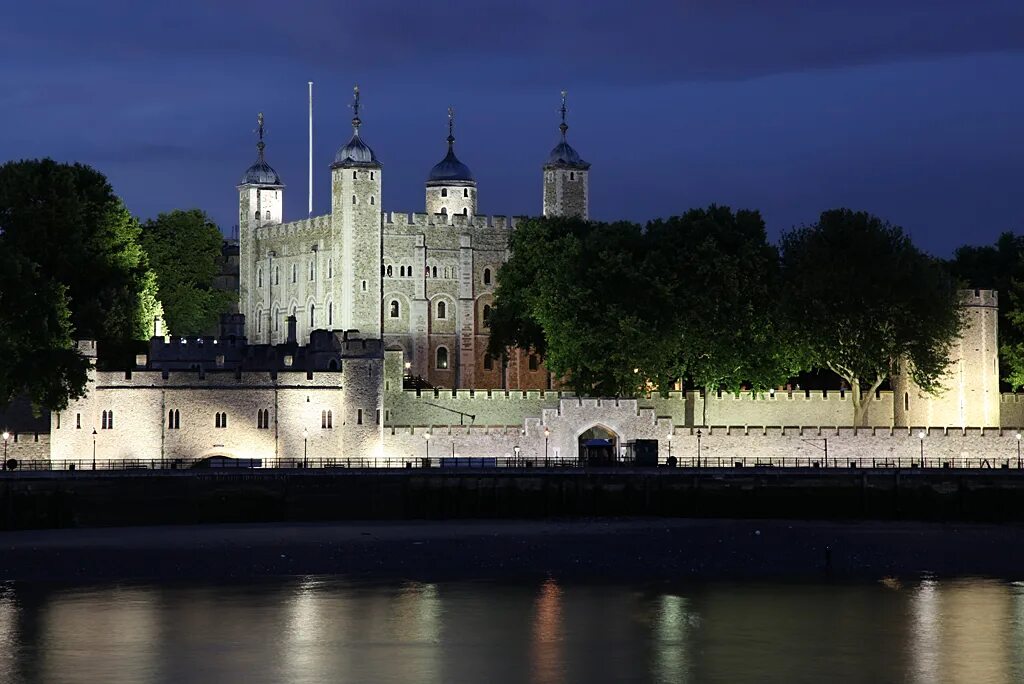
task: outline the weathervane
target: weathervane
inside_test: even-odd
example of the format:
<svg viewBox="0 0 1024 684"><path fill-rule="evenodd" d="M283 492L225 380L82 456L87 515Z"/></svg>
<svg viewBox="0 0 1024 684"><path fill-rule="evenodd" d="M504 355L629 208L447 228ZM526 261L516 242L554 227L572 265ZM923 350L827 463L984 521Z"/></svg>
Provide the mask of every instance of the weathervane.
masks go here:
<svg viewBox="0 0 1024 684"><path fill-rule="evenodd" d="M561 90L561 105L560 109L561 117L561 123L559 127L564 140L568 127L566 122L567 108L566 104L567 92L566 90Z"/></svg>
<svg viewBox="0 0 1024 684"><path fill-rule="evenodd" d="M455 139L453 135L454 119L454 111L453 107L449 106L448 109L448 124L449 132L448 141L449 145L453 144Z"/></svg>
<svg viewBox="0 0 1024 684"><path fill-rule="evenodd" d="M264 132L264 116L262 112L259 112L257 118L258 126L257 130L258 136L258 141L257 146L259 159L262 161L264 157L264 153L265 143L263 142Z"/></svg>
<svg viewBox="0 0 1024 684"><path fill-rule="evenodd" d="M361 120L359 116L360 99L359 86L355 85L353 89L353 102L350 106L353 110L353 114L352 123L355 135L358 135L358 130L361 124Z"/></svg>

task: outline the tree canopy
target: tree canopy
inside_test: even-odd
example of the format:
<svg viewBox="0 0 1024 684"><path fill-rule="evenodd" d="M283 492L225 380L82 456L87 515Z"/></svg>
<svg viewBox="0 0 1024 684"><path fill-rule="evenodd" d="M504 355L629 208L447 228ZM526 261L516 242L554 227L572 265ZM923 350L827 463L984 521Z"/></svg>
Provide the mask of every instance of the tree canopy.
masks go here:
<svg viewBox="0 0 1024 684"><path fill-rule="evenodd" d="M901 363L905 363L912 378L924 391L939 391L939 381L949 362L951 345L963 326L955 282L937 260L917 250L902 230L866 213L839 209L823 212L817 224L793 230L782 237L781 252L787 318L813 366L830 368L850 384L854 408L854 425L861 425L867 408L860 394L871 396Z"/></svg>
<svg viewBox="0 0 1024 684"><path fill-rule="evenodd" d="M57 411L84 390L86 365L74 348L73 339L92 338L116 348L131 340L147 338L154 316L161 316L156 279L138 242L139 227L102 174L84 165L60 163L48 159L12 162L0 165L0 245L3 271L0 281L0 348L2 352L0 374L0 403L6 403L15 393L26 393L38 407Z"/></svg>
<svg viewBox="0 0 1024 684"><path fill-rule="evenodd" d="M214 288L214 280L219 271L223 237L218 227L205 213L197 209L165 212L143 224L141 241L157 278L166 321L169 328L179 335L203 335L215 329L220 314L228 311L235 294Z"/></svg>

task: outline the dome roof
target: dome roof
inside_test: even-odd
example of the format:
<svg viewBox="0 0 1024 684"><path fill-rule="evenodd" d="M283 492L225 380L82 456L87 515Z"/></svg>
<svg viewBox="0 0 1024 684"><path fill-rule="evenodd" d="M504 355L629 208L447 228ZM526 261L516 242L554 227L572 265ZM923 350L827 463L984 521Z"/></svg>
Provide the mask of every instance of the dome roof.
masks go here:
<svg viewBox="0 0 1024 684"><path fill-rule="evenodd" d="M282 181L276 171L263 159L261 153L261 158L248 168L244 174L240 183L242 185L254 184L259 185L282 185Z"/></svg>
<svg viewBox="0 0 1024 684"><path fill-rule="evenodd" d="M572 146L564 139L552 149L546 164L553 166L571 166L586 169L591 165L583 160Z"/></svg>
<svg viewBox="0 0 1024 684"><path fill-rule="evenodd" d="M356 131L349 142L340 148L336 154L332 166L373 165L379 165L373 150L363 141Z"/></svg>
<svg viewBox="0 0 1024 684"><path fill-rule="evenodd" d="M452 143L450 141L447 155L431 169L428 178L428 182L475 182L473 175L469 168L458 159L455 154Z"/></svg>

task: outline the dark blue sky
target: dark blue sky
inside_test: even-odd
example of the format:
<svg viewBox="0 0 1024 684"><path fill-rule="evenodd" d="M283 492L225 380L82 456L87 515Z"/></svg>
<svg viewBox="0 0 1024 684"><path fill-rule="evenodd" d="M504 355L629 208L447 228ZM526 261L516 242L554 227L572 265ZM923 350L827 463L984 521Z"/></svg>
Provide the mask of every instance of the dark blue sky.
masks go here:
<svg viewBox="0 0 1024 684"><path fill-rule="evenodd" d="M837 205L867 209L907 228L921 247L943 256L962 243L990 243L1001 230L1024 230L1024 3L1019 0L749 0L595 2L588 0L302 2L178 0L172 3L102 0L6 2L0 14L0 159L48 156L90 163L107 174L132 211L145 218L173 208L201 207L228 229L236 220L236 182L255 156L253 131L257 111L267 114L267 156L286 182L286 219L306 214L306 81L316 81L315 212L328 211L329 161L350 135L348 103L354 82L363 89L363 134L385 166L384 208L392 211L423 211L423 178L444 152L446 106L456 106L458 154L478 176L481 213L534 214L540 210L540 165L557 139L558 90L570 90L570 141L592 165L591 210L593 218L644 220L715 202L762 210L772 237Z"/></svg>

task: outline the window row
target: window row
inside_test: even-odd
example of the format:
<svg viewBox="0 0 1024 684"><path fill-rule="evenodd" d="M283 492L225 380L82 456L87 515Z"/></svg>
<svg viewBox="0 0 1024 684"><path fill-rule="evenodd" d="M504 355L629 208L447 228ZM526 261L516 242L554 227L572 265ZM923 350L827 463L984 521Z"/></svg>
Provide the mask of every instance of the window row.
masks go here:
<svg viewBox="0 0 1024 684"><path fill-rule="evenodd" d="M308 312L308 325L310 329L315 329L317 322L317 310L315 304L310 304ZM328 302L327 307L326 324L329 330L334 325L333 320L333 302ZM263 309L257 309L256 314L256 330L257 334L262 334L262 321L264 314ZM271 315L274 324L273 328L275 332L280 330L280 324L281 318L279 310L275 310ZM296 315L296 308L293 306L291 315Z"/></svg>
<svg viewBox="0 0 1024 684"><path fill-rule="evenodd" d="M101 416L101 429L105 430L114 428L114 413L111 409L110 411L104 410Z"/></svg>
<svg viewBox="0 0 1024 684"><path fill-rule="evenodd" d="M314 281L316 278L316 260L309 260L307 268L308 281ZM257 267L256 278L257 287L263 287L264 281L263 266ZM272 285L280 285L280 270L278 266L274 266L272 273ZM297 283L298 273L297 264L292 264L291 269L291 283ZM327 259L327 279L333 278L333 259Z"/></svg>
<svg viewBox="0 0 1024 684"><path fill-rule="evenodd" d="M453 279L458 277L458 272L456 267L444 267L439 271L437 266L425 266L424 275L429 278L438 278L439 276L446 279ZM400 265L397 269L397 277L412 277L413 271L411 266ZM382 276L390 278L395 277L396 271L394 265L382 265ZM490 285L492 282L492 272L490 268L484 268L482 275L482 280L484 285Z"/></svg>
<svg viewBox="0 0 1024 684"><path fill-rule="evenodd" d="M369 204L371 205L375 205L375 197L371 194L369 197ZM355 205L358 203L357 198L357 196L353 194L352 197L352 204Z"/></svg>
<svg viewBox="0 0 1024 684"><path fill-rule="evenodd" d="M353 171L352 176L353 181L358 179L358 171ZM370 170L369 175L370 180L374 180L375 178L375 172Z"/></svg>
<svg viewBox="0 0 1024 684"><path fill-rule="evenodd" d="M448 188L441 188L441 197L448 197ZM463 188L463 197L470 197L470 192L468 188Z"/></svg>
<svg viewBox="0 0 1024 684"><path fill-rule="evenodd" d="M440 299L434 306L435 318L443 320L447 318L447 311L448 305L446 301ZM389 316L392 318L401 318L401 303L397 300L391 300L389 307ZM485 307L488 311L489 315L489 307Z"/></svg>

